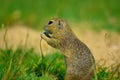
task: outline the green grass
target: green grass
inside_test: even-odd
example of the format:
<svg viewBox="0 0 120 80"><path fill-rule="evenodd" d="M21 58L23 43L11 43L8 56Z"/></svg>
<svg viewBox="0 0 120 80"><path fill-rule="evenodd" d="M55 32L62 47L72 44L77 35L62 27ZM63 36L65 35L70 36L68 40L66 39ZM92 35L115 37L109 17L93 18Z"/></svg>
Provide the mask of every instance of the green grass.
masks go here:
<svg viewBox="0 0 120 80"><path fill-rule="evenodd" d="M21 48L23 47L19 47L15 50L11 49L13 48L4 49L0 49L0 80L53 80L55 79L60 80L64 80L66 68L65 69L65 64L63 55L61 53L57 52L51 54L45 55L43 59L41 58L40 53L36 53L33 48L29 49ZM97 65L97 74L98 80L120 80L120 64L115 64L108 67L103 66L105 65ZM95 78L94 80L96 80Z"/></svg>
<svg viewBox="0 0 120 80"><path fill-rule="evenodd" d="M24 49L21 47L19 47L15 50L11 49L13 48L7 49L0 49L0 80L52 80L56 78L59 78L59 80L63 80L64 79L65 71L65 66L64 66L65 64L63 58L63 57L60 53L56 52L57 53L46 55L42 60L41 57L37 54L41 54L39 53L35 53L33 49Z"/></svg>
<svg viewBox="0 0 120 80"><path fill-rule="evenodd" d="M120 78L120 64L116 63L117 64L111 65L108 67L106 67L102 65L103 66L98 66L97 72L97 76L98 80L119 80Z"/></svg>
<svg viewBox="0 0 120 80"><path fill-rule="evenodd" d="M46 74L47 72L48 75L52 75L56 78L58 78L58 80L64 80L65 72L66 71L64 59L63 55L57 52L53 54L49 54L45 56L41 62L41 64L40 62L36 68L35 67L35 72L38 77L39 77Z"/></svg>
<svg viewBox="0 0 120 80"><path fill-rule="evenodd" d="M42 28L50 18L57 17L61 17L68 21L70 23L76 23L78 24L83 21L91 23L90 24L90 25L92 24L91 28L95 30L101 30L103 29L113 31L120 32L120 4L119 6L120 1L118 0L81 0L63 0L59 1L55 0L0 0L1 5L0 6L0 26L1 24L10 25L15 24L19 22L21 22L28 26L29 26L35 29L42 29Z"/></svg>
<svg viewBox="0 0 120 80"><path fill-rule="evenodd" d="M27 80L27 78L30 78L28 76L32 77L33 75L28 74L26 71L30 69L31 70L36 66L38 66L36 65L40 62L39 58L40 60L40 57L35 55L35 52L34 54L33 49L27 49L25 50L21 48L17 48L14 52L12 48L8 49L0 49L0 79L5 80L19 80L23 79Z"/></svg>

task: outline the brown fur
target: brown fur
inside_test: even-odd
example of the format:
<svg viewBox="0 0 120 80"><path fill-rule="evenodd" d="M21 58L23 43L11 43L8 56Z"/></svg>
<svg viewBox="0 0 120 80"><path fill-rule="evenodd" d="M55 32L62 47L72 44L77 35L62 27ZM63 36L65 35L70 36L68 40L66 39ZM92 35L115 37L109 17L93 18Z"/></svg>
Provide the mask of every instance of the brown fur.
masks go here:
<svg viewBox="0 0 120 80"><path fill-rule="evenodd" d="M95 64L94 59L88 47L82 42L77 38L67 23L62 19L56 18L58 19L53 19L49 21L49 22L45 27L45 32L41 34L41 37L51 46L55 48L60 50L65 55L66 67L67 68L65 80L92 80L94 75L94 73L95 67L94 62Z"/></svg>

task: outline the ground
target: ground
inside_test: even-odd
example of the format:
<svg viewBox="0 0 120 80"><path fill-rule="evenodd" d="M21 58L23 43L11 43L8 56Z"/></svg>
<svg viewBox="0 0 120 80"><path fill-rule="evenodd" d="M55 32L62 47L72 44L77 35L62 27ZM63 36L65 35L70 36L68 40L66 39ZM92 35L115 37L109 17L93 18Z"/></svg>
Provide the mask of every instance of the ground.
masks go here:
<svg viewBox="0 0 120 80"><path fill-rule="evenodd" d="M75 33L81 41L85 43L90 49L93 54L93 55L95 58L97 64L98 62L103 65L106 65L107 66L117 62L119 63L120 59L119 60L120 54L120 37L119 37L120 35L114 32L111 32L103 30L99 32L96 32L89 29L90 30L82 29L81 31L79 27L75 27L77 28L72 28ZM28 46L28 48L32 47L35 48L35 51L40 52L40 33L42 32L41 30L39 31L34 30L30 28L26 27L22 25L17 25L13 27L10 27L7 29L6 40L8 47L13 47L14 49L18 46L23 45L27 48ZM52 48L48 45L47 44L47 43L43 41L45 40L42 40L42 49L44 54L52 53L52 52L56 51L56 50ZM5 48L5 41L4 39L5 29L0 29L0 48Z"/></svg>

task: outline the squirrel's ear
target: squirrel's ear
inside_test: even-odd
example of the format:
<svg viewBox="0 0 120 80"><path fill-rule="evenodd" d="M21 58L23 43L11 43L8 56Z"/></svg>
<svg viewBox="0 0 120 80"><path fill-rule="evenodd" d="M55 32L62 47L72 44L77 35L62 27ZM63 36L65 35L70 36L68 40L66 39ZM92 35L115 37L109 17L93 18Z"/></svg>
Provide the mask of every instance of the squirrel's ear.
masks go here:
<svg viewBox="0 0 120 80"><path fill-rule="evenodd" d="M63 24L59 19L58 24L59 29L60 28L63 28Z"/></svg>

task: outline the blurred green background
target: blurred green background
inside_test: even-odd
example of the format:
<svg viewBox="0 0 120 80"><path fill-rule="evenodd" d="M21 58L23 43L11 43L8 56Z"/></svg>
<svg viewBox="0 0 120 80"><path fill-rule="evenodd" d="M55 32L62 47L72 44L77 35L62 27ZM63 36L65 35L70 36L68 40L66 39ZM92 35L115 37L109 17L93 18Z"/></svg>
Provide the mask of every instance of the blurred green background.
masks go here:
<svg viewBox="0 0 120 80"><path fill-rule="evenodd" d="M51 18L59 17L63 18L69 22L69 23L73 22L72 23L80 24L80 22L88 22L91 26L92 24L91 29L98 30L106 29L107 30L113 31L120 32L120 0L0 0L0 24L9 25L17 24L19 23L23 23L23 24L33 28L36 29L41 29L44 24Z"/></svg>

